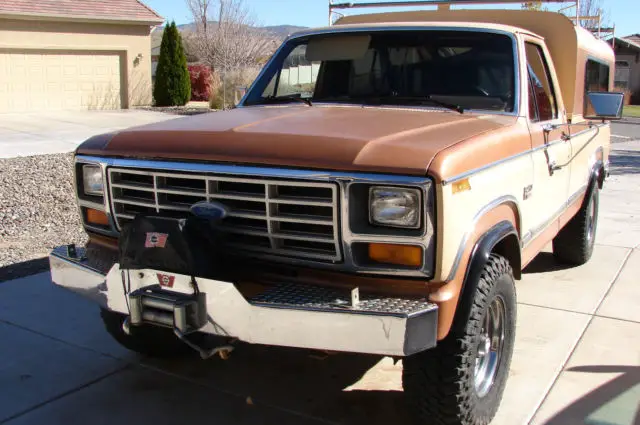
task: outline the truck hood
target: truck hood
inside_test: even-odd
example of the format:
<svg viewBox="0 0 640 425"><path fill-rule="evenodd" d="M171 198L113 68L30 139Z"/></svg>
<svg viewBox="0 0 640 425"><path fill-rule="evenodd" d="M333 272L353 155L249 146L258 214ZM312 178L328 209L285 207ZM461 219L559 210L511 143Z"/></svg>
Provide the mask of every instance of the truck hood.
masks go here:
<svg viewBox="0 0 640 425"><path fill-rule="evenodd" d="M128 129L107 137L89 140L78 148L77 154L159 159L209 161L307 168L424 175L434 156L442 150L468 138L515 123L515 118L495 115L462 114L448 111L372 107L287 105L238 108L230 111L202 114Z"/></svg>

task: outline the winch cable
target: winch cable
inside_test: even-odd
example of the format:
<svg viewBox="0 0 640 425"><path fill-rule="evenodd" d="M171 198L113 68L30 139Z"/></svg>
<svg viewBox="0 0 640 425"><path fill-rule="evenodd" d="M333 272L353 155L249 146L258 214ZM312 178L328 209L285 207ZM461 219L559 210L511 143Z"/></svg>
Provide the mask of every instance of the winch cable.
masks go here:
<svg viewBox="0 0 640 425"><path fill-rule="evenodd" d="M130 316L131 315L131 311L129 303L128 295L130 292L130 278L129 271L127 268L126 272L127 276L127 283L125 283L125 271L121 269L121 279L122 285L125 301L129 315Z"/></svg>
<svg viewBox="0 0 640 425"><path fill-rule="evenodd" d="M195 278L195 275L191 275L191 284L194 290L194 295L198 295L200 292L199 287Z"/></svg>

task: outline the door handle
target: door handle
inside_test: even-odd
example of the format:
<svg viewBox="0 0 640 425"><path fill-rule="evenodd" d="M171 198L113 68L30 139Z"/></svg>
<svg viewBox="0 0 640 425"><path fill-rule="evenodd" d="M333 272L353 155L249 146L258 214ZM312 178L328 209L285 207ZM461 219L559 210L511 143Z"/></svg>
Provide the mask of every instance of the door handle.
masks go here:
<svg viewBox="0 0 640 425"><path fill-rule="evenodd" d="M545 135L545 140L548 140L548 137L551 132L560 128L562 124L545 124L541 126L541 127ZM562 131L561 136L561 140L566 141L572 140L571 139L571 135L564 131Z"/></svg>
<svg viewBox="0 0 640 425"><path fill-rule="evenodd" d="M553 175L555 171L562 169L562 166L558 166L556 161L555 160L551 160L548 162L548 166L550 175Z"/></svg>

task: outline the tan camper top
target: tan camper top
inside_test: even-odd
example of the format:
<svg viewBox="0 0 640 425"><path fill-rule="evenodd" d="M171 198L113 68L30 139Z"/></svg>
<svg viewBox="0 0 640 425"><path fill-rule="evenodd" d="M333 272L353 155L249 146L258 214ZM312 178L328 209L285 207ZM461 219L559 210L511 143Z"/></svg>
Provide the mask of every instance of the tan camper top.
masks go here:
<svg viewBox="0 0 640 425"><path fill-rule="evenodd" d="M591 59L609 66L609 91L613 86L615 56L611 46L604 41L598 39L586 29L575 26L569 18L562 14L553 12L518 10L443 10L394 12L345 16L336 21L334 25L361 24L379 25L392 23L431 24L441 22L451 22L458 26L475 23L468 26L477 27L477 22L493 26L500 25L506 30L517 32L531 33L543 38L552 56L568 118L575 121L581 119L584 101L586 61Z"/></svg>

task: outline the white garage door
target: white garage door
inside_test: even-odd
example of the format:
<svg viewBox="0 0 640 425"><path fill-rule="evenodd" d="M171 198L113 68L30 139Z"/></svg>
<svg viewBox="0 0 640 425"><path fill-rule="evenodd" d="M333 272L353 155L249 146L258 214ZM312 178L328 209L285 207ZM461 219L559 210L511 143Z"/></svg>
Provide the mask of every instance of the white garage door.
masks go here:
<svg viewBox="0 0 640 425"><path fill-rule="evenodd" d="M0 50L0 112L13 112L55 110L116 109L121 108L120 58L119 54L104 54L68 52L57 52L18 50Z"/></svg>

